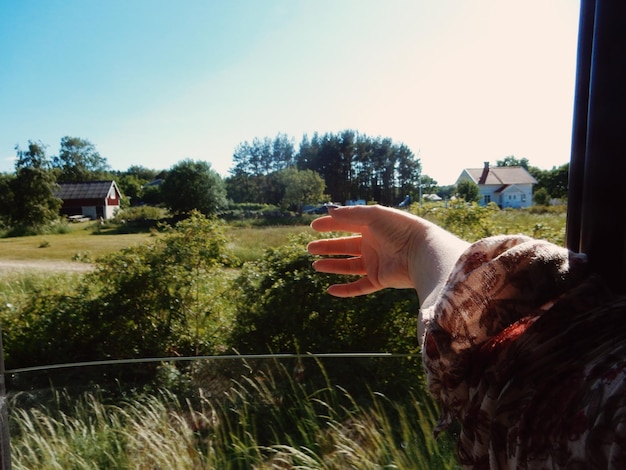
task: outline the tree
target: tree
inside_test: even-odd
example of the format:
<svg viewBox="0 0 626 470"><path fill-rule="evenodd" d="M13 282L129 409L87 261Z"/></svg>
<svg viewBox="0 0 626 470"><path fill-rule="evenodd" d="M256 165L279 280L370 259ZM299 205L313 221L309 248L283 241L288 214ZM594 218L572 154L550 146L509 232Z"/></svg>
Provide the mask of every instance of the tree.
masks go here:
<svg viewBox="0 0 626 470"><path fill-rule="evenodd" d="M13 182L15 175L0 173L0 227L11 225L10 224L14 205Z"/></svg>
<svg viewBox="0 0 626 470"><path fill-rule="evenodd" d="M55 174L50 168L50 164L45 154L45 145L40 142L29 141L28 150L20 150L19 146L16 146L17 157L15 178L10 181L10 188L14 197L14 201L11 219L13 223L33 228L37 230L58 219L62 201L53 195L57 187Z"/></svg>
<svg viewBox="0 0 626 470"><path fill-rule="evenodd" d="M533 196L533 200L536 205L548 205L550 201L550 196L546 188L539 188L538 190L534 192Z"/></svg>
<svg viewBox="0 0 626 470"><path fill-rule="evenodd" d="M277 203L281 201L276 199L276 181L270 175L294 165L295 161L295 150L292 140L283 134L278 134L273 140L267 137L263 139L256 138L250 143L246 141L237 146L233 155L234 167L230 170L231 176L228 182L228 196L236 202Z"/></svg>
<svg viewBox="0 0 626 470"><path fill-rule="evenodd" d="M166 206L175 213L188 213L195 209L206 215L214 214L227 204L225 185L219 174L214 171L209 163L202 161L195 161L186 159L173 166L169 171L161 186L161 195Z"/></svg>
<svg viewBox="0 0 626 470"><path fill-rule="evenodd" d="M479 196L480 190L477 184L472 181L468 180L463 180L458 183L457 188L457 196L463 199L467 202L474 202L478 200Z"/></svg>
<svg viewBox="0 0 626 470"><path fill-rule="evenodd" d="M297 170L294 166L278 172L278 177L284 188L284 195L282 199L281 204L286 207L294 207L301 214L303 205L308 204L318 203L324 199L325 184L323 179L316 173L311 170Z"/></svg>
<svg viewBox="0 0 626 470"><path fill-rule="evenodd" d="M527 158L521 158L519 159L512 155L506 157L502 160L497 160L495 165L499 167L514 166L520 166L528 170L529 168L529 162Z"/></svg>
<svg viewBox="0 0 626 470"><path fill-rule="evenodd" d="M375 200L383 204L391 205L397 203L398 199L407 194L416 194L421 167L419 161L407 146L395 144L391 139L378 137L374 139L347 129L339 134L314 135L310 140L305 136L302 141L297 159L299 169L310 169L317 172L326 182L328 192L334 201L343 201L349 199L358 199Z"/></svg>
<svg viewBox="0 0 626 470"><path fill-rule="evenodd" d="M59 170L58 182L71 182L97 180L104 178L109 167L105 158L100 156L92 143L87 140L76 137L65 136L61 139L59 155L52 158L52 166Z"/></svg>
<svg viewBox="0 0 626 470"><path fill-rule="evenodd" d="M552 198L566 199L568 194L569 168L569 163L568 163L558 167L554 167L550 170L533 172L533 176L537 179L538 183L534 189L537 190L544 188L550 196Z"/></svg>

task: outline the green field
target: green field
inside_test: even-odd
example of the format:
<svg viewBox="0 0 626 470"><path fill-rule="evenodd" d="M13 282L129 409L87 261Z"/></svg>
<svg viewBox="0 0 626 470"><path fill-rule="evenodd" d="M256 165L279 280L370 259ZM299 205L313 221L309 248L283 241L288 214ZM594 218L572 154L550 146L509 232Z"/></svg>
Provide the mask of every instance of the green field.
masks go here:
<svg viewBox="0 0 626 470"><path fill-rule="evenodd" d="M156 236L159 232L148 232L127 234L104 230L96 231L93 223L70 225L68 233L6 238L0 238L0 260L43 261L59 261L94 260L109 253L134 245L148 242ZM308 231L312 232L308 225L282 226L250 227L228 226L226 230L226 235L229 241L229 249L243 261L259 258L263 251L268 248L280 246L285 243L292 234Z"/></svg>

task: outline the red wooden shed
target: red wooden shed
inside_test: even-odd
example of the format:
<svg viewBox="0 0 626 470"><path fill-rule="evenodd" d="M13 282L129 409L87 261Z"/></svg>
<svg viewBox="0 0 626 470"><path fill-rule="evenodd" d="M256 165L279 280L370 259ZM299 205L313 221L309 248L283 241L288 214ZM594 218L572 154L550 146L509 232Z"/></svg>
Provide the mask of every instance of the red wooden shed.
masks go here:
<svg viewBox="0 0 626 470"><path fill-rule="evenodd" d="M61 183L55 195L63 201L60 213L69 217L76 216L87 217L91 219L109 219L113 217L120 207L121 194L114 180L106 181L93 181L70 183Z"/></svg>

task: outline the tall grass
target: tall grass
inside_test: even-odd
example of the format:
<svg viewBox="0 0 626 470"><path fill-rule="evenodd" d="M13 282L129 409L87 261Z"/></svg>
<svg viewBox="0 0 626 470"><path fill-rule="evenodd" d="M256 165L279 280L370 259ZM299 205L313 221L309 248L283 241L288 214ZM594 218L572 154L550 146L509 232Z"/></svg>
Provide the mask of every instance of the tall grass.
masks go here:
<svg viewBox="0 0 626 470"><path fill-rule="evenodd" d="M75 272L58 272L50 273L40 272L36 271L30 271L0 272L0 311L3 309L19 309L20 305L36 292L47 291L57 291L63 289L68 292L79 283L82 274Z"/></svg>
<svg viewBox="0 0 626 470"><path fill-rule="evenodd" d="M195 398L184 401L165 391L131 399L117 405L107 405L92 394L83 395L79 401L58 393L56 403L46 407L19 407L20 397L15 397L11 412L13 468L18 469L229 469L260 469L281 468L304 469L384 469L458 469L449 436L434 440L432 433L436 415L431 400L408 396L400 403L376 393L368 393L357 398L326 380L326 386L313 388L292 378L285 368L278 368L271 372L250 371L232 382L223 394L213 395L199 391Z"/></svg>

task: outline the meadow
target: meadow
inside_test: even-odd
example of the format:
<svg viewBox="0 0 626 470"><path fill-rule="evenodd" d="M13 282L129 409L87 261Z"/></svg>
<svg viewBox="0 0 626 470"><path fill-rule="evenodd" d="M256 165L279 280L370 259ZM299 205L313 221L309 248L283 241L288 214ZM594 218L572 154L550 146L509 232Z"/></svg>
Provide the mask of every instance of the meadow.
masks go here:
<svg viewBox="0 0 626 470"><path fill-rule="evenodd" d="M180 372L168 362L159 366L160 387L126 392L112 400L99 393L97 384L88 383L80 394L36 387L16 394L8 388L13 468L72 469L126 468L131 469L243 469L296 468L301 469L390 468L458 469L453 449L454 429L435 440L433 432L438 412L423 388L422 377L416 377L416 388L401 400L378 392L375 383L355 393L331 379L322 360L307 359L306 365L275 359L252 365L243 360L231 360L228 366L200 360L194 366L206 378L201 387L187 383L182 393ZM70 225L63 232L38 236L0 239L0 262L10 260L87 263L126 247L151 241L162 235L156 230L125 234L113 227L104 228L93 224ZM565 211L513 211L449 209L434 205L414 207L413 211L449 228L455 227L467 240L498 233L523 233L563 244ZM242 262L258 260L269 249L283 247L294 233L312 233L307 224L283 226L226 225L225 230L229 250ZM0 307L25 301L31 293L78 283L83 273L29 269L0 271ZM387 369L403 368L405 359L382 359ZM22 372L11 377L26 382L36 377L37 372ZM300 366L316 379L314 384L298 379ZM346 370L353 369L347 359Z"/></svg>

